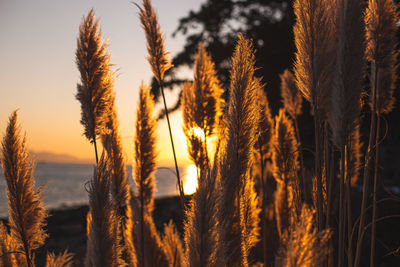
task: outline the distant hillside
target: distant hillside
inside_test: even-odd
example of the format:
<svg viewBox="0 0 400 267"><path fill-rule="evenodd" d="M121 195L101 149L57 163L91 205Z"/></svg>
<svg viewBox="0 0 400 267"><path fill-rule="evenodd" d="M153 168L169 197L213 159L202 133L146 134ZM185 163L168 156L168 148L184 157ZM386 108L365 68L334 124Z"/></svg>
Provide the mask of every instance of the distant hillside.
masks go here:
<svg viewBox="0 0 400 267"><path fill-rule="evenodd" d="M60 154L48 152L41 152L31 151L31 156L34 161L39 162L48 162L69 163L92 163L95 161L91 159L80 158L72 155L64 154Z"/></svg>

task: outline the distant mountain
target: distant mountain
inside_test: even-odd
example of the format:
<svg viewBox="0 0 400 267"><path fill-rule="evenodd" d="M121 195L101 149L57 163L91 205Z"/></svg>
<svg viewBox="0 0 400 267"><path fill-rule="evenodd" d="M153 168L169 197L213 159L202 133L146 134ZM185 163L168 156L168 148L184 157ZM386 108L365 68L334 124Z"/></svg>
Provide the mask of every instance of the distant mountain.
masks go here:
<svg viewBox="0 0 400 267"><path fill-rule="evenodd" d="M31 158L36 162L47 162L56 163L54 162L61 163L94 163L94 160L90 159L80 158L72 155L64 154L60 154L49 152L42 152L44 151L39 152L35 151L31 151L30 154L31 154Z"/></svg>

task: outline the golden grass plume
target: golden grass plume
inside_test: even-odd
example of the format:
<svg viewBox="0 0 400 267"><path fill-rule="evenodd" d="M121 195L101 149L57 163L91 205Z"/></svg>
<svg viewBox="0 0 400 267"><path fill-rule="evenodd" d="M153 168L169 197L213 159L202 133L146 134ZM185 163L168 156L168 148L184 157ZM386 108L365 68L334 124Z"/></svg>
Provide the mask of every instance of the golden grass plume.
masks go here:
<svg viewBox="0 0 400 267"><path fill-rule="evenodd" d="M218 219L221 225L220 229L221 243L221 252L228 261L227 265L234 264L240 264L247 265L247 259L242 250L242 243L246 237L242 237L242 231L240 228L240 203L244 188L248 178L249 167L251 166L251 158L256 139L255 135L257 127L259 113L256 109L255 105L257 88L260 86L260 81L254 76L255 66L255 59L253 47L251 41L240 34L237 43L232 59L230 91L229 100L228 111L224 121L225 127L225 133L224 148L222 152L220 169L221 197Z"/></svg>
<svg viewBox="0 0 400 267"><path fill-rule="evenodd" d="M111 181L112 169L110 159L103 154L94 172L94 175L89 185L89 200L90 214L88 220L88 230L90 231L88 234L88 238L86 266L116 266L123 263L121 257L121 250L119 246L120 242L119 237L117 234L118 216L111 199Z"/></svg>
<svg viewBox="0 0 400 267"><path fill-rule="evenodd" d="M207 52L203 44L199 43L194 65L194 71L193 88L195 99L193 105L195 117L194 118L195 125L204 131L205 137L207 137L213 134L216 125L218 125L221 114L221 103L223 100L221 96L223 91L216 72L215 67L210 55Z"/></svg>
<svg viewBox="0 0 400 267"><path fill-rule="evenodd" d="M306 99L311 103L315 114L318 111L323 111L328 104L329 92L328 88L330 87L332 69L334 62L334 37L332 15L333 10L331 1L319 0L295 0L294 7L296 18L294 29L295 44L297 49L295 56L294 71L298 88Z"/></svg>
<svg viewBox="0 0 400 267"><path fill-rule="evenodd" d="M2 223L4 222L0 222L0 266L7 267L14 267L18 266L17 259L16 260L17 253L15 253L17 248L16 247L15 243L11 236L8 232L6 226Z"/></svg>
<svg viewBox="0 0 400 267"><path fill-rule="evenodd" d="M362 83L364 67L364 59L363 55L364 45L364 25L362 15L362 3L358 0L338 0L336 8L337 29L336 62L334 73L331 98L331 108L328 115L333 137L334 144L340 149L347 143L351 133L358 123L361 107L361 96L363 84Z"/></svg>
<svg viewBox="0 0 400 267"><path fill-rule="evenodd" d="M112 96L112 89L114 81L113 73L110 70L110 55L107 51L107 43L103 42L101 32L98 28L99 20L95 21L95 14L92 8L83 20L80 26L76 54L76 61L81 77L81 81L77 85L77 91L76 98L81 104L81 123L84 127L84 134L89 141L94 143L97 135L103 132L107 117L110 99Z"/></svg>
<svg viewBox="0 0 400 267"><path fill-rule="evenodd" d="M140 10L139 15L141 23L145 33L147 45L148 55L149 53L148 60L154 76L161 85L163 79L165 71L172 67L168 54L170 54L165 50L164 38L159 26L157 15L153 7L152 8L151 0L143 0L141 8L138 4L137 6Z"/></svg>
<svg viewBox="0 0 400 267"><path fill-rule="evenodd" d="M29 154L27 150L25 137L21 138L20 127L18 124L17 113L15 110L9 118L9 122L2 143L2 154L1 163L7 185L7 193L9 208L9 224L11 231L11 238L15 241L18 251L23 253L26 258L26 263L28 267L33 266L33 260L34 256L33 251L43 245L48 235L45 230L47 213L43 204L41 193L40 189L35 192L35 183L33 175L34 170L34 166L29 158Z"/></svg>
<svg viewBox="0 0 400 267"><path fill-rule="evenodd" d="M367 45L365 54L368 61L374 62L379 71L378 73L378 77L372 77L372 79L378 79L375 83L377 84L376 101L376 113L388 113L392 111L395 99L393 95L395 87L397 63L396 63L398 53L396 47L396 40L397 26L399 15L396 4L391 0L369 0L365 14L366 40Z"/></svg>
<svg viewBox="0 0 400 267"><path fill-rule="evenodd" d="M293 74L290 70L286 69L280 76L281 82L281 95L283 102L284 108L286 111L293 119L302 114L302 101L303 99L301 94L297 87L295 78Z"/></svg>
<svg viewBox="0 0 400 267"><path fill-rule="evenodd" d="M162 238L163 247L167 256L168 261L170 267L181 267L185 266L184 250L180 236L178 231L173 221L171 219L168 224L164 224L164 234Z"/></svg>
<svg viewBox="0 0 400 267"><path fill-rule="evenodd" d="M64 252L57 255L56 254L51 252L47 253L46 258L46 267L72 267L73 265L73 255L66 250Z"/></svg>
<svg viewBox="0 0 400 267"><path fill-rule="evenodd" d="M293 224L287 243L282 246L276 260L275 266L280 267L313 267L322 266L329 249L328 248L328 244L331 234L329 230L324 230L318 233L314 216L315 210L309 208L304 204L301 210L301 213L298 220Z"/></svg>
<svg viewBox="0 0 400 267"><path fill-rule="evenodd" d="M219 190L217 180L217 169L215 164L211 170L201 171L198 181L198 188L194 195L189 208L186 212L186 220L184 228L184 236L186 248L186 254L185 261L187 266L195 267L196 266L224 266L223 256L218 254L220 252L217 248L221 245L218 230L219 223L217 215L217 211L219 198Z"/></svg>

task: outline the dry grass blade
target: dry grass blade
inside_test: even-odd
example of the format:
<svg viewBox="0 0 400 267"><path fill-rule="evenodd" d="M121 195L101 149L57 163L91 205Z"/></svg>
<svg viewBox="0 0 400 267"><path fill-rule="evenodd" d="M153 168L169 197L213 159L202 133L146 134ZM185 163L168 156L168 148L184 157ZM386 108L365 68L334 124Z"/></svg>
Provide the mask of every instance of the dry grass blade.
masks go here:
<svg viewBox="0 0 400 267"><path fill-rule="evenodd" d="M258 79L254 77L255 65L255 60L253 48L251 41L240 35L232 59L230 91L228 112L225 118L225 148L221 155L220 178L222 194L219 211L219 218L221 234L221 248L224 256L228 261L227 265L235 265L240 264L247 265L247 260L246 255L242 255L242 241L247 237L243 237L240 228L240 203L244 188L248 178L248 174L251 163L251 157L256 140L255 135L257 127L259 113L254 104L256 100L256 93L260 83Z"/></svg>
<svg viewBox="0 0 400 267"><path fill-rule="evenodd" d="M143 0L142 7L136 5L140 10L139 14L141 23L143 28L145 32L148 54L149 54L148 59L150 65L154 76L160 84L163 79L165 71L172 67L170 60L168 56L169 53L166 51L164 43L164 38L161 32L156 13L151 4L151 0Z"/></svg>
<svg viewBox="0 0 400 267"><path fill-rule="evenodd" d="M55 255L57 254L50 252L51 253L47 253L46 260L46 267L72 267L73 265L73 255L66 250L61 254Z"/></svg>
<svg viewBox="0 0 400 267"><path fill-rule="evenodd" d="M1 162L4 174L7 184L7 192L9 207L9 225L11 229L11 238L15 241L19 251L24 252L26 259L26 263L28 267L33 266L33 251L43 245L47 236L44 228L46 224L45 220L47 216L42 200L40 189L35 192L35 183L33 175L34 168L33 164L29 159L29 155L26 146L25 138L21 138L20 129L17 120L17 113L15 110L10 116L7 128L2 144L2 157Z"/></svg>
<svg viewBox="0 0 400 267"><path fill-rule="evenodd" d="M107 51L107 44L102 41L102 35L98 28L99 21L95 21L95 16L93 8L84 19L80 26L79 35L77 43L76 58L76 62L81 75L81 80L77 87L77 93L76 98L81 102L81 122L84 127L84 134L90 142L95 143L96 138L104 129L107 118L110 98L112 97L112 89L114 80L113 75L110 71L110 56Z"/></svg>

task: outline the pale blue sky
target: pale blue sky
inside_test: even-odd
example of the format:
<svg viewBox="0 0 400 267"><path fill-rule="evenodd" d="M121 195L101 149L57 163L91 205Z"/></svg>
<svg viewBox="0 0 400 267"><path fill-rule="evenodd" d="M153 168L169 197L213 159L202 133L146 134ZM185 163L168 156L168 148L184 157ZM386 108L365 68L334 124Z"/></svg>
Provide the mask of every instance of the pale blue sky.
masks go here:
<svg viewBox="0 0 400 267"><path fill-rule="evenodd" d="M138 9L128 0L79 1L75 0L65 1L53 0L0 0L0 132L4 133L8 115L18 107L23 128L27 133L29 147L33 150L70 154L86 158L92 156L92 149L82 136L82 127L79 123L80 115L80 104L75 100L76 86L79 76L75 63L75 53L78 28L83 16L93 7L99 18L104 37L109 38L109 48L112 54L112 63L119 69L115 89L117 93L117 104L125 150L130 159L133 146L132 142L138 90L141 80L150 81L151 73L146 58L145 38L137 15ZM198 10L203 0L153 0L153 4L158 13L161 26L166 38L166 47L173 55L184 46L184 37L179 36L172 38L171 34L177 27L179 18L185 16L191 9ZM160 159L164 164L170 152L164 121L160 126ZM177 149L183 158L185 146L182 140L180 116L176 113L173 117L178 145ZM171 95L168 101L174 102Z"/></svg>

